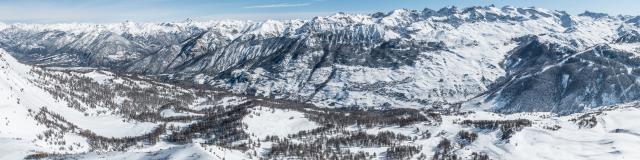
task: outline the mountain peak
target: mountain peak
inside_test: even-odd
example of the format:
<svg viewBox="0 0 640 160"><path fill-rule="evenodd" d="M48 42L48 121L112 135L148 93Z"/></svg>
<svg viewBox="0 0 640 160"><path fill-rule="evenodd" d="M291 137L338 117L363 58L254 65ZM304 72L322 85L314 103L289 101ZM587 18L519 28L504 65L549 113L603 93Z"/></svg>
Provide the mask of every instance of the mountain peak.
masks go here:
<svg viewBox="0 0 640 160"><path fill-rule="evenodd" d="M603 13L594 12L590 11L586 11L580 14L578 14L578 16L582 16L589 17L596 19L609 17L609 14Z"/></svg>
<svg viewBox="0 0 640 160"><path fill-rule="evenodd" d="M182 21L185 23L190 23L194 22L193 19L189 18L186 19Z"/></svg>
<svg viewBox="0 0 640 160"><path fill-rule="evenodd" d="M443 15L449 15L458 14L460 12L458 8L459 7L453 6L446 6L448 7L444 7L438 10L437 13Z"/></svg>

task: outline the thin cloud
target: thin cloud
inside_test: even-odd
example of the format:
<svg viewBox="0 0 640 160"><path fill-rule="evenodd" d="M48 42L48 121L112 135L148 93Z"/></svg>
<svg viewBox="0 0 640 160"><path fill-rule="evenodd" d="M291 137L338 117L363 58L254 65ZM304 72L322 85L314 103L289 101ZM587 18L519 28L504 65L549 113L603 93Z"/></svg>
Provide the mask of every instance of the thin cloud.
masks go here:
<svg viewBox="0 0 640 160"><path fill-rule="evenodd" d="M220 14L210 15L206 16L194 17L195 20L203 21L212 20L247 20L253 21L276 20L292 20L296 19L305 20L311 19L315 17L322 16L328 16L336 13L334 12L292 12L288 13L248 13L226 14Z"/></svg>
<svg viewBox="0 0 640 160"><path fill-rule="evenodd" d="M276 4L260 5L247 6L243 7L248 9L263 8L276 8L293 7L297 7L308 6L312 4L310 3L280 3Z"/></svg>

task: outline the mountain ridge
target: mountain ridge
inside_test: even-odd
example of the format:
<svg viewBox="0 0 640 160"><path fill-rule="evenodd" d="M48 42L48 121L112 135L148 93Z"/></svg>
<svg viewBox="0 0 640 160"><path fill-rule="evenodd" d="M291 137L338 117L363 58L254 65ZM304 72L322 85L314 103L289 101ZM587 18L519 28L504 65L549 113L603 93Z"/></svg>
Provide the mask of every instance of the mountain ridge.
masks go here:
<svg viewBox="0 0 640 160"><path fill-rule="evenodd" d="M511 51L521 45L520 40L534 35L541 42L559 46L560 50L578 52L598 44L634 44L637 40L638 27L631 16L606 16L589 12L575 16L562 11L553 11L535 7L525 8L484 6L459 9L455 7L447 7L437 10L425 9L421 11L404 9L393 10L387 13L355 14L338 13L333 15L304 20L250 22L244 21L216 21L204 22L188 21L177 23L140 23L126 22L119 24L98 25L88 24L75 25L71 24L39 25L15 24L0 30L0 46L24 62L44 66L89 67L106 68L115 72L135 73L167 79L203 83L232 90L237 93L308 102L323 106L334 107L362 106L369 107L401 107L416 108L463 103L488 91L490 86L511 71L500 66ZM379 78L364 78L372 74Z"/></svg>
<svg viewBox="0 0 640 160"><path fill-rule="evenodd" d="M395 10L388 13L356 15L342 13L308 20L249 22L233 21L164 23L160 24L128 22L110 25L74 24L36 25L20 24L0 29L0 130L0 159L475 159L640 159L639 146L640 124L634 122L640 117L640 46L640 29L632 16L608 16L588 12L580 16L543 9L487 6L461 9L449 7L438 10Z"/></svg>

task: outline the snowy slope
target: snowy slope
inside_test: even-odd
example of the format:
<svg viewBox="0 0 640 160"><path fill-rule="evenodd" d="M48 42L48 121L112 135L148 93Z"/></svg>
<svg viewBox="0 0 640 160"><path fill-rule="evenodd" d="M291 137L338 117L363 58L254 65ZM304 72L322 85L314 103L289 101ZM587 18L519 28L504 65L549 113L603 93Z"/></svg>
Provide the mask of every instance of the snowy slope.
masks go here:
<svg viewBox="0 0 640 160"><path fill-rule="evenodd" d="M556 125L561 128L555 131L542 128L542 126L526 128L513 136L508 144L492 144L494 145L480 144L489 139L479 139L480 145L472 147L477 149L486 150L486 152L495 154L502 159L611 159L638 159L640 155L635 151L640 140L638 136L638 125L631 123L637 119L640 110L637 107L637 102L632 104L612 110L605 111L596 116L597 124L594 128L583 127L571 121L581 114L569 116L549 118L549 119L532 118L535 124L551 126Z"/></svg>
<svg viewBox="0 0 640 160"><path fill-rule="evenodd" d="M160 119L148 122L138 122L135 117L126 118L116 112L102 112L110 109L100 107L83 111L77 110L62 99L57 100L40 83L40 69L21 64L5 52L0 52L1 57L2 79L0 84L2 96L0 115L0 140L5 147L1 150L3 159L19 159L38 153L49 153L45 158L102 159L250 159L267 158L284 159L297 157L289 156L281 157L273 154L272 150L283 142L267 138L271 136L288 137L290 142L309 145L317 143L314 139L325 137L323 143L335 143L331 138L345 138L341 153L360 153L368 155L366 159L387 159L391 153L392 145L367 145L366 141L351 141L349 134L387 135L391 133L410 139L397 138L391 141L395 146L418 146L416 153L404 155L411 159L430 158L440 155L455 155L463 159L473 159L474 154L487 156L493 159L635 159L640 157L635 151L640 143L640 126L633 123L640 113L637 102L601 107L574 114L561 116L547 112L530 112L505 115L469 108L456 112L421 110L412 110L408 112L430 117L402 125L391 123L366 125L371 119L358 119L361 114L372 116L374 121L397 117L408 117L407 113L399 115L375 117L377 113L394 113L373 111L363 113L346 110L311 107L285 107L295 103L283 101L267 101L250 97L239 97L232 94L211 94L196 98L183 106L179 104L168 105L154 111ZM207 140L216 140L217 135L210 139L205 136L194 136L189 143L176 142L170 138L177 132L188 130L190 125L201 122L198 118L217 113L202 112L208 109L221 109L218 118L231 118L239 113L235 126L248 136L226 144L210 144ZM73 125L101 136L119 138L141 135L150 132L158 125L162 123L171 127L161 134L158 142L151 144L144 140L118 151L103 149L92 144L86 135L52 126L36 118L45 113L47 118L63 125ZM51 74L77 74L99 84L115 85L122 84L135 84L147 87L165 87L171 85L146 81L134 81L116 74L100 71L63 73L56 71L47 71ZM473 124L482 121L494 121L501 126L519 119L525 119L527 123L511 126L514 132L505 138L506 130ZM343 116L359 120L349 125L326 125L349 123L336 121ZM478 138L468 141L460 137L462 131L476 134ZM451 148L445 152L439 147L443 139L451 140ZM50 131L54 132L53 138L37 138ZM340 113L326 115L329 121L323 120L323 115L332 112ZM49 82L59 85L57 80L50 77ZM55 118L54 114L60 115L64 120ZM245 111L233 109L247 107ZM124 99L136 97L124 95ZM46 108L47 112L42 112L40 108ZM180 119L192 116L186 121ZM363 142L354 146L353 142ZM300 149L306 153L311 150ZM157 90L164 93L169 90Z"/></svg>
<svg viewBox="0 0 640 160"><path fill-rule="evenodd" d="M247 124L247 129L248 133L254 135L258 138L263 138L267 136L276 136L285 137L290 134L294 134L302 131L311 130L319 127L319 125L305 118L303 113L298 112L294 111L288 111L277 109L271 110L267 110L267 108L258 107L258 109L254 110L251 114L243 119L243 122Z"/></svg>
<svg viewBox="0 0 640 160"><path fill-rule="evenodd" d="M6 146L14 146L12 147L3 147L2 153L2 159L20 159L31 153L33 150L50 151L55 149L42 142L37 142L37 135L43 133L47 128L33 119L33 114L29 111L37 111L39 107L46 106L65 108L62 104L58 103L45 92L35 86L28 80L30 67L20 64L3 50L0 50L0 67L2 70L0 73L1 80L0 81L0 94L3 100L0 101L2 120L3 125L0 126L0 135L3 142ZM69 143L77 142L79 137L67 137Z"/></svg>
<svg viewBox="0 0 640 160"><path fill-rule="evenodd" d="M0 50L0 65L2 69L0 77L0 96L4 100L0 101L2 120L3 124L0 129L0 135L5 144L16 144L17 147L9 150L3 153L3 159L19 159L24 157L29 154L33 154L39 152L52 152L73 153L84 152L88 150L88 145L85 138L73 133L63 134L60 140L66 143L66 145L54 144L48 141L57 141L54 139L42 139L43 134L50 131L57 132L61 132L55 128L50 128L36 118L41 112L37 112L43 109L48 110L47 115L56 114L64 118L67 122L77 126L80 130L84 129L89 130L100 136L111 137L137 136L149 132L156 127L156 124L150 123L142 123L128 120L116 115L101 115L89 116L84 112L68 107L67 102L59 100L43 89L38 86L34 79L38 78L35 73L31 71L32 67L20 63L10 55L3 50Z"/></svg>
<svg viewBox="0 0 640 160"><path fill-rule="evenodd" d="M485 6L464 8L448 7L437 10L425 9L421 11L404 9L366 15L340 13L329 16L303 20L253 22L245 21L178 22L157 24L128 22L113 24L9 24L0 31L0 45L21 60L26 63L50 66L103 68L118 72L139 73L166 79L203 83L232 90L236 93L308 102L327 107L345 107L349 106L409 108L434 107L465 102L486 92L495 92L495 85L500 83L500 77L510 78L510 68L504 66L511 53L526 43L526 39L536 36L540 43L548 44L567 54L580 52L600 44L622 45L638 41L638 27L632 16L611 16L604 14L588 13L577 15L535 7L525 8ZM572 113L580 110L572 108L566 109L561 108L556 110L547 109L543 111L563 112ZM514 106L511 111L528 111ZM577 105L585 101L578 100L568 104ZM545 63L528 59L520 60L535 63ZM605 105L610 103L597 103L589 107ZM622 100L613 103L627 102Z"/></svg>
<svg viewBox="0 0 640 160"><path fill-rule="evenodd" d="M178 22L174 23L62 24L0 24L0 145L0 159L19 159L27 157L94 159L326 159L340 156L344 159L410 159L455 157L469 159L487 156L492 159L640 159L635 149L640 148L640 126L634 123L639 114L640 85L640 28L637 17L587 13L575 15L540 8L486 7L411 10L403 9L367 15L342 13L305 20L250 22L244 21Z"/></svg>
<svg viewBox="0 0 640 160"><path fill-rule="evenodd" d="M0 141L2 141L1 159L22 159L29 155L41 153L72 154L85 153L92 150L99 149L87 142L92 141L77 131L88 131L98 136L113 138L133 137L149 133L158 127L158 123L140 122L136 120L122 117L121 115L103 111L116 106L100 106L86 110L79 110L68 103L66 98L61 99L54 96L43 87L40 81L44 78L51 86L64 86L52 77L44 77L33 70L55 74L64 74L53 71L48 71L22 64L4 51L0 49L0 78L0 95L3 99L0 103L0 114L2 118L0 129ZM147 147L129 154L117 153L112 156L110 151L105 153L95 152L88 153L86 159L102 158L133 159L141 159L152 157L166 159L183 159L191 157L193 159L220 159L224 157L233 159L234 156L225 156L226 154L234 155L240 159L240 155L231 150L213 146L209 149L205 149L198 145L178 145L158 144L151 148ZM126 83L123 79L107 72L92 71L79 75L99 84ZM66 129L52 124L47 121L51 121L55 124L72 127ZM148 152L158 152L155 154L148 154ZM193 158L194 154L201 155Z"/></svg>
<svg viewBox="0 0 640 160"><path fill-rule="evenodd" d="M63 158L78 159L111 160L128 160L151 159L181 160L201 160L205 159L212 160L221 160L225 159L234 160L239 160L248 159L248 157L242 153L234 150L231 150L215 146L207 147L206 148L199 145L186 145L182 146L175 146L164 149L153 151L144 150L138 151L118 152L96 153L88 153L68 156Z"/></svg>

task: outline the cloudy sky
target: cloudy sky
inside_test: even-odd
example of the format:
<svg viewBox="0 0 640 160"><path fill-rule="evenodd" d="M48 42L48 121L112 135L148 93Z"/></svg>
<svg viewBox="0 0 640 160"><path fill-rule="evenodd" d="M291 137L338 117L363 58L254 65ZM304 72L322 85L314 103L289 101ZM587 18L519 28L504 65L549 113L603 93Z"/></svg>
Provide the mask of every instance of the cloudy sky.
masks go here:
<svg viewBox="0 0 640 160"><path fill-rule="evenodd" d="M9 23L44 23L77 22L108 23L127 21L158 22L179 21L189 18L197 20L214 20L229 19L252 20L259 21L269 19L305 19L317 16L329 15L337 12L358 13L386 12L400 8L416 9L420 10L424 8L438 9L447 6L465 7L478 5L483 6L494 4L499 7L507 5L519 7L527 7L534 6L557 10L564 10L574 14L580 13L586 10L616 14L640 15L640 0L0 0L0 22Z"/></svg>

